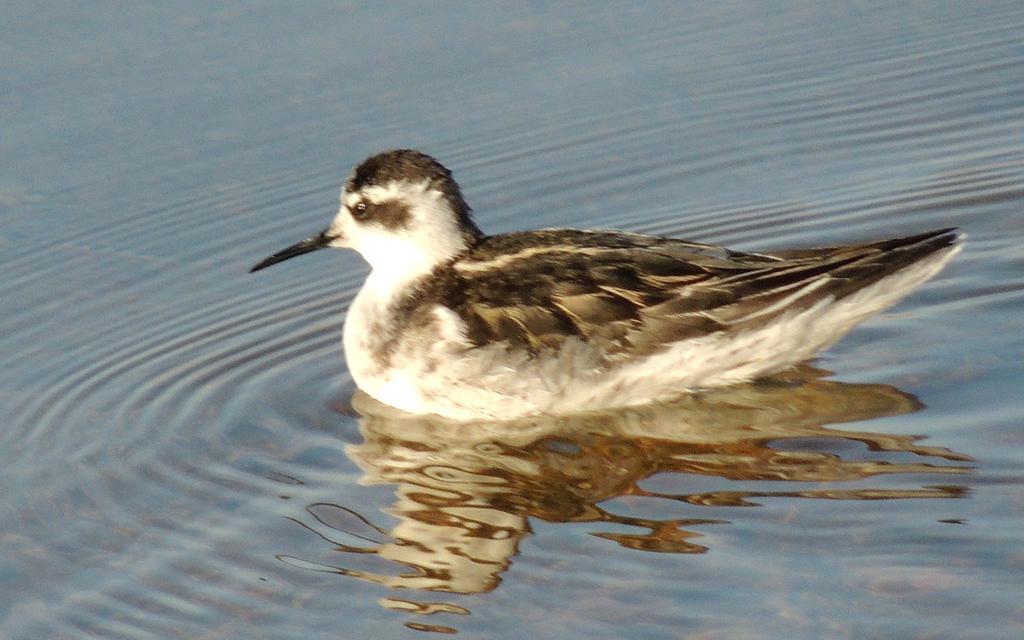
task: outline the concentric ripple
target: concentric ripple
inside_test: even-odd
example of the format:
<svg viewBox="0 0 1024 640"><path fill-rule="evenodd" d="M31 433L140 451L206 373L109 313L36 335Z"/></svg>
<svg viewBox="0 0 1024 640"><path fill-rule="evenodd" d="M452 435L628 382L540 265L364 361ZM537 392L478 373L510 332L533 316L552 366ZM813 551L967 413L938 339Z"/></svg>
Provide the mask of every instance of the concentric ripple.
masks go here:
<svg viewBox="0 0 1024 640"><path fill-rule="evenodd" d="M15 638L234 638L409 637L411 631L491 637L747 637L955 637L973 628L1016 639L993 626L1019 609L1020 369L1024 304L1024 84L1020 2L983 5L802 6L664 5L595 12L561 5L465 6L459 12L327 3L287 7L85 9L14 6L5 17L4 166L0 182L0 471L1 485L0 636ZM835 371L670 407L568 420L454 428L348 406L354 389L340 351L340 325L367 269L357 255L326 251L250 276L246 269L260 258L324 227L337 206L337 191L351 164L381 148L409 146L434 154L455 171L483 229L494 232L541 227L616 228L676 236L756 251L858 241L955 225L968 232L966 249L939 278L823 355L818 364Z"/></svg>

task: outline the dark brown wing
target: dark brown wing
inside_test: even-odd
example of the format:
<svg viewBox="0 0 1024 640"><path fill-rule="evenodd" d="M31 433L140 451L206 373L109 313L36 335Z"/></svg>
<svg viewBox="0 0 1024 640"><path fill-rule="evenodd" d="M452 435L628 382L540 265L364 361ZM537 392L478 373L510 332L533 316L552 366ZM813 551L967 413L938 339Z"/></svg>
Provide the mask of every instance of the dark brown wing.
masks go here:
<svg viewBox="0 0 1024 640"><path fill-rule="evenodd" d="M526 232L485 238L478 246L428 283L416 304L441 299L466 321L471 342L478 345L500 342L534 351L558 346L572 336L596 345L610 356L646 355L680 340L740 328L768 320L789 309L810 305L825 297L842 298L956 242L956 231L948 229L915 236L862 245L806 250L767 255L741 253L685 241L641 235L561 230Z"/></svg>

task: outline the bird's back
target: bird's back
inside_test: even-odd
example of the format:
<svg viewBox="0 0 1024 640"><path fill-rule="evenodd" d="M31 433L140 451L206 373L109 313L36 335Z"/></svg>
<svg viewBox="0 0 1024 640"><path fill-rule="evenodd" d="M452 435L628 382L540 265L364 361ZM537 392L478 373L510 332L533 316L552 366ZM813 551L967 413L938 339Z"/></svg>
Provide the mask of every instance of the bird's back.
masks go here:
<svg viewBox="0 0 1024 640"><path fill-rule="evenodd" d="M914 236L859 245L782 252L771 255L744 253L668 238L631 234L566 230L543 230L488 237L426 283L409 305L442 300L466 323L468 340L479 346L502 343L511 348L536 352L559 347L567 338L577 338L604 352L612 361L649 355L677 342L721 332L736 333L827 299L840 300L932 256L956 247L958 235L950 228Z"/></svg>

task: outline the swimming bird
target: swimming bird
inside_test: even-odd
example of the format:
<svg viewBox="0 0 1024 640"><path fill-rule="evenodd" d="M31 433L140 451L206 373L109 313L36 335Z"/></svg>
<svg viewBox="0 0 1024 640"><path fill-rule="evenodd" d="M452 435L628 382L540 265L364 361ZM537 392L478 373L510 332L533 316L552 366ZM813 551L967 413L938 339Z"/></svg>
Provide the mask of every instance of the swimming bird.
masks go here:
<svg viewBox="0 0 1024 640"><path fill-rule="evenodd" d="M615 231L548 229L488 235L480 231L452 173L435 159L419 151L405 149L382 152L363 161L344 182L338 214L326 229L257 263L251 272L324 247L355 248L372 268L344 321L343 346L353 381L374 399L412 414L434 414L457 420L509 419L532 415L560 415L665 401L685 393L759 379L805 360L837 341L855 325L890 306L937 273L961 247L961 234L952 228L863 244L765 253L748 253L679 239Z"/></svg>

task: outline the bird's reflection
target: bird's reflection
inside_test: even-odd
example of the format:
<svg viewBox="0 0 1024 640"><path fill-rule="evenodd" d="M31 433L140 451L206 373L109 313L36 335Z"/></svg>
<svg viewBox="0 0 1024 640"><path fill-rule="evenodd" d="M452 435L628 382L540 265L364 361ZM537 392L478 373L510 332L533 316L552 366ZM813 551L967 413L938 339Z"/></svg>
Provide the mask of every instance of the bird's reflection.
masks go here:
<svg viewBox="0 0 1024 640"><path fill-rule="evenodd" d="M834 488L834 483L900 473L961 474L967 457L943 448L920 445L917 437L826 427L913 412L921 406L914 398L890 386L840 383L821 379L823 372L805 366L788 377L686 397L669 404L575 417L526 419L508 423L457 423L400 414L360 394L354 401L364 442L347 447L347 455L364 471L363 483L395 485L396 499L387 511L399 521L387 531L371 523L374 517L353 512L341 504L311 504L301 522L346 553L372 554L401 571L346 570L342 558L334 567L312 566L393 587L439 592L480 593L495 589L530 529L530 518L553 522L594 523L593 534L631 549L672 553L704 553L697 528L724 521L700 518L649 519L616 514L606 502L620 496L666 499L692 505L747 506L767 497L860 500L957 497L965 490L952 484L905 488ZM800 484L793 491L704 491L697 493L661 493L643 488L641 482L656 474L688 474L744 481L788 481ZM453 604L387 597L382 605L415 613L469 613ZM337 532L365 540L367 545L336 544ZM413 629L450 632L450 628L416 622ZM623 526L602 527L606 522L635 528L634 532L622 533ZM806 483L829 483L826 488Z"/></svg>

